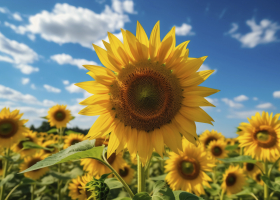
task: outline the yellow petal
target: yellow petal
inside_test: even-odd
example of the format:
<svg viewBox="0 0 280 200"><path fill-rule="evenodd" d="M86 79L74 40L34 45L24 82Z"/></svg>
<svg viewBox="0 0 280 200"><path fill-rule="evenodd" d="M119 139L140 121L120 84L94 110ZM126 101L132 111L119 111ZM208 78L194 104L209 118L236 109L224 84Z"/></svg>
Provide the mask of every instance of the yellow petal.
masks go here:
<svg viewBox="0 0 280 200"><path fill-rule="evenodd" d="M160 130L162 130L162 133L165 144L174 152L178 154L180 153L178 152L176 142L174 138L174 134L172 130L168 127L170 126L165 125L161 127Z"/></svg>
<svg viewBox="0 0 280 200"><path fill-rule="evenodd" d="M95 75L92 71L88 71L90 72L85 73L89 75L94 79L95 79L95 81L101 84L108 86L112 85L112 83L115 79L108 78L108 75L107 77L103 76L99 76Z"/></svg>
<svg viewBox="0 0 280 200"><path fill-rule="evenodd" d="M108 146L107 155L107 159L113 154L118 147L120 143L121 138L123 134L124 133L120 133L115 130L119 127L118 126L123 122L117 122L116 125L116 129L111 132L109 141Z"/></svg>
<svg viewBox="0 0 280 200"><path fill-rule="evenodd" d="M78 114L84 115L91 116L101 115L106 113L110 111L112 109L112 105L110 101L109 102L105 102L101 104L90 105L81 110Z"/></svg>
<svg viewBox="0 0 280 200"><path fill-rule="evenodd" d="M183 95L183 96L194 95L198 95L204 97L210 96L211 95L220 91L220 90L209 88L201 86L192 86L190 87L184 88Z"/></svg>
<svg viewBox="0 0 280 200"><path fill-rule="evenodd" d="M149 43L149 52L150 58L152 61L156 60L157 55L160 45L161 41L160 40L160 25L159 20L154 27L151 33Z"/></svg>
<svg viewBox="0 0 280 200"><path fill-rule="evenodd" d="M191 134L195 137L197 137L196 130L196 126L195 122L190 120L187 118L186 118L178 112L175 116L174 119L176 120L173 120L177 125L178 126L180 131L181 131L180 128L181 128L185 131ZM180 132L183 134L182 132L184 131Z"/></svg>
<svg viewBox="0 0 280 200"><path fill-rule="evenodd" d="M213 125L211 121L215 122L214 121L204 110L199 107L188 107L182 106L180 110L179 111L183 116L190 120L198 122L208 123L212 125Z"/></svg>
<svg viewBox="0 0 280 200"><path fill-rule="evenodd" d="M128 58L124 50L124 46L120 40L114 35L112 33L108 32L108 36L111 46L113 52L115 56L118 60L119 61L120 61L123 66L123 67L127 65L129 62Z"/></svg>
<svg viewBox="0 0 280 200"><path fill-rule="evenodd" d="M149 45L149 41L144 29L143 28L139 22L137 20L136 37L138 41L138 43L136 40L136 44L140 58L140 59L147 60L148 58L149 50L148 52Z"/></svg>
<svg viewBox="0 0 280 200"><path fill-rule="evenodd" d="M182 138L179 131L178 127L173 123L168 124L167 125L173 132L173 136L175 140L177 148L178 149L181 151L183 151L182 146Z"/></svg>
<svg viewBox="0 0 280 200"><path fill-rule="evenodd" d="M154 131L152 133L152 143L156 150L163 159L163 154L162 154L164 146L163 136L162 135L160 129L154 129Z"/></svg>
<svg viewBox="0 0 280 200"><path fill-rule="evenodd" d="M135 128L131 128L130 131L130 135L127 147L130 153L135 153L136 155L137 150L137 146L138 136L137 129Z"/></svg>
<svg viewBox="0 0 280 200"><path fill-rule="evenodd" d="M142 130L138 131L138 145L137 143L138 151L138 155L139 155L141 159L142 165L145 165L146 160L147 156L147 149L146 145L147 143L147 139L146 132Z"/></svg>
<svg viewBox="0 0 280 200"><path fill-rule="evenodd" d="M101 76L108 79L115 79L116 76L115 75L112 71L106 68L100 66L90 65L83 65L85 68L92 72L97 76Z"/></svg>
<svg viewBox="0 0 280 200"><path fill-rule="evenodd" d="M186 41L182 43L176 47L172 56L169 56L169 57L166 62L166 66L167 68L171 68L173 65L177 65L184 57L184 55L182 55L183 50L186 49L187 46L190 41Z"/></svg>
<svg viewBox="0 0 280 200"><path fill-rule="evenodd" d="M160 63L164 63L165 61L169 56L171 52L172 52L175 47L176 40L175 39L175 27L173 27L170 31L164 38L162 42L157 55Z"/></svg>
<svg viewBox="0 0 280 200"><path fill-rule="evenodd" d="M83 89L92 94L108 94L109 92L109 88L106 86L102 84L95 81L85 81L87 82L82 82L74 84L75 85Z"/></svg>
<svg viewBox="0 0 280 200"><path fill-rule="evenodd" d="M118 125L115 131L116 133L117 131L120 136L121 134L121 138L119 139L120 143L117 149L116 150L116 154L117 154L122 150L124 149L124 145L126 142L126 137L124 136L126 132L125 131L125 127L123 123L119 123L119 127Z"/></svg>
<svg viewBox="0 0 280 200"><path fill-rule="evenodd" d="M123 37L124 46L125 52L126 52L128 56L130 61L134 62L135 61L134 57L131 52L130 49L126 34L126 31L122 29L121 30Z"/></svg>
<svg viewBox="0 0 280 200"><path fill-rule="evenodd" d="M206 71L195 72L197 73L193 74L182 80L183 79L179 79L180 82L182 87L195 86L200 84L206 80L215 70L204 70Z"/></svg>
<svg viewBox="0 0 280 200"><path fill-rule="evenodd" d="M214 106L216 105L214 105L209 102L203 97L195 95L187 95L189 96L184 96L183 101L182 99L182 104L185 106L191 107L208 106L216 107Z"/></svg>
<svg viewBox="0 0 280 200"><path fill-rule="evenodd" d="M137 47L136 43L137 41L136 37L130 32L127 29L126 31L126 36L130 50L135 60L140 60L140 58Z"/></svg>
<svg viewBox="0 0 280 200"><path fill-rule="evenodd" d="M110 100L110 96L107 94L103 94L99 95L93 95L84 100L79 103L79 104L84 105L90 105L102 103L107 102Z"/></svg>

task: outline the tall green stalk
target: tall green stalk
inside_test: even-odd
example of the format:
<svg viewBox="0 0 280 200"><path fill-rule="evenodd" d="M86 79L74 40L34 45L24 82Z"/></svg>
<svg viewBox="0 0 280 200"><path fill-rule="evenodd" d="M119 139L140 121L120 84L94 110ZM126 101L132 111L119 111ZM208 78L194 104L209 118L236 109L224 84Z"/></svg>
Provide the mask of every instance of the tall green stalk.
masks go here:
<svg viewBox="0 0 280 200"><path fill-rule="evenodd" d="M8 171L9 164L9 160L7 158L9 158L10 151L10 147L9 149L8 147L7 152L5 155L6 158L4 160L3 158L2 162L4 165L4 169L2 179L3 177L2 181L6 176ZM0 195L0 200L3 200L4 198L5 188L5 184L3 184L2 188L1 186Z"/></svg>
<svg viewBox="0 0 280 200"><path fill-rule="evenodd" d="M61 188L62 184L62 180L58 180L57 190L58 196L57 195L57 200L61 200L62 199ZM64 127L58 129L59 139L59 146L58 151L62 150L61 149L60 147L62 143L62 136L64 131ZM58 166L58 172L61 173L61 163L59 163Z"/></svg>
<svg viewBox="0 0 280 200"><path fill-rule="evenodd" d="M265 183L264 185L264 200L269 200L269 189L267 185ZM268 175L268 161L265 161L264 163L264 167L265 175Z"/></svg>
<svg viewBox="0 0 280 200"><path fill-rule="evenodd" d="M138 193L143 192L145 192L145 171L143 165L142 167L142 163L138 154L137 155L137 162L138 160L137 165L138 181Z"/></svg>

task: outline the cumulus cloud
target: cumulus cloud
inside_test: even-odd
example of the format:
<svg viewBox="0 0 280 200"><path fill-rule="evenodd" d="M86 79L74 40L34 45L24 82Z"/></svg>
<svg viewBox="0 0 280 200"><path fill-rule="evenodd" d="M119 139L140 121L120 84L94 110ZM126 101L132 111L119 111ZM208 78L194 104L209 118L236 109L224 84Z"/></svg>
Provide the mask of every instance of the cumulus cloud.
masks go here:
<svg viewBox="0 0 280 200"><path fill-rule="evenodd" d="M250 111L234 112L230 113L232 114L227 115L227 118L243 119L252 118L250 117L255 116L256 112L259 112L261 114L262 111L260 110L250 110Z"/></svg>
<svg viewBox="0 0 280 200"><path fill-rule="evenodd" d="M227 105L232 108L241 108L244 106L242 104L238 103L235 102L227 98L222 98L221 100Z"/></svg>
<svg viewBox="0 0 280 200"><path fill-rule="evenodd" d="M205 64L202 64L198 71L211 70L209 66ZM217 69L215 69L215 70L212 74L212 75L216 73L217 71Z"/></svg>
<svg viewBox="0 0 280 200"><path fill-rule="evenodd" d="M6 22L5 25L9 27L19 34L39 34L43 39L57 43L61 45L65 43L77 43L84 47L93 49L92 44L107 36L107 32L114 32L123 28L125 23L129 21L128 15L119 12L107 5L105 5L105 9L100 14L96 13L89 9L70 5L66 3L57 3L51 12L44 10L34 15L29 17L29 24L21 26L16 26ZM122 1L122 9L126 12L134 12L133 7L133 2Z"/></svg>
<svg viewBox="0 0 280 200"><path fill-rule="evenodd" d="M228 34L233 38L237 39L242 45L242 47L247 48L253 48L260 44L265 44L273 42L279 42L280 40L278 40L276 36L276 32L280 29L280 26L275 22L274 24L271 20L265 19L261 20L259 25L257 24L256 23L254 19L250 20L247 20L246 23L250 28L251 32L245 34L237 33L238 26L236 23L232 23L232 28L225 34Z"/></svg>
<svg viewBox="0 0 280 200"><path fill-rule="evenodd" d="M69 92L72 93L80 93L86 91L84 90L79 87L75 85L74 84L73 82L72 84L64 88Z"/></svg>
<svg viewBox="0 0 280 200"><path fill-rule="evenodd" d="M102 41L103 40L109 43L109 39L107 35L106 37L105 37L102 39L101 39L94 43L96 45L104 49L105 49L105 47ZM123 41L122 33L120 32L116 34L114 34L122 43Z"/></svg>
<svg viewBox="0 0 280 200"><path fill-rule="evenodd" d="M63 84L66 85L70 84L69 83L69 81L67 80L63 80Z"/></svg>
<svg viewBox="0 0 280 200"><path fill-rule="evenodd" d="M131 0L126 0L122 1L118 0L112 0L112 6L113 10L117 12L117 13L121 13L126 12L132 14L136 14L138 13L134 11L134 2Z"/></svg>
<svg viewBox="0 0 280 200"><path fill-rule="evenodd" d="M63 65L68 64L76 66L80 69L82 69L86 70L87 69L82 66L87 64L90 65L97 65L97 63L93 61L89 61L84 59L76 59L72 58L72 56L62 53L64 54L57 54L50 57L52 60L56 61L59 65Z"/></svg>
<svg viewBox="0 0 280 200"><path fill-rule="evenodd" d="M259 99L257 97L253 97L253 100L256 101Z"/></svg>
<svg viewBox="0 0 280 200"><path fill-rule="evenodd" d="M2 7L0 7L0 13L8 14L11 18L18 21L22 21L22 19L20 13L16 12L17 13L12 13L9 9Z"/></svg>
<svg viewBox="0 0 280 200"><path fill-rule="evenodd" d="M14 40L11 40L7 38L0 32L0 53L3 53L2 57L0 54L0 61L6 62L14 64L14 67L20 69L22 73L27 74L28 74L39 71L39 68L33 67L28 64L32 64L35 60L38 60L38 54L31 49L31 48L26 45L22 43L20 43Z"/></svg>
<svg viewBox="0 0 280 200"><path fill-rule="evenodd" d="M31 84L31 88L35 90L36 88L35 84Z"/></svg>
<svg viewBox="0 0 280 200"><path fill-rule="evenodd" d="M191 25L184 23L179 27L175 26L175 34L179 36L195 35L195 33L191 31L192 27Z"/></svg>
<svg viewBox="0 0 280 200"><path fill-rule="evenodd" d="M19 13L15 13L12 15L14 19L18 21L22 21L22 19Z"/></svg>
<svg viewBox="0 0 280 200"><path fill-rule="evenodd" d="M274 109L275 107L270 103L262 103L264 104L260 104L256 106L256 108L265 109Z"/></svg>
<svg viewBox="0 0 280 200"><path fill-rule="evenodd" d="M25 85L29 83L30 79L28 78L22 78L22 84Z"/></svg>
<svg viewBox="0 0 280 200"><path fill-rule="evenodd" d="M234 98L234 100L238 102L245 101L249 99L248 97L244 95L241 95Z"/></svg>
<svg viewBox="0 0 280 200"><path fill-rule="evenodd" d="M61 90L52 86L46 84L45 83L43 87L49 92L58 93L62 92L61 91Z"/></svg>
<svg viewBox="0 0 280 200"><path fill-rule="evenodd" d="M273 97L276 98L280 98L280 91L274 91L273 93Z"/></svg>

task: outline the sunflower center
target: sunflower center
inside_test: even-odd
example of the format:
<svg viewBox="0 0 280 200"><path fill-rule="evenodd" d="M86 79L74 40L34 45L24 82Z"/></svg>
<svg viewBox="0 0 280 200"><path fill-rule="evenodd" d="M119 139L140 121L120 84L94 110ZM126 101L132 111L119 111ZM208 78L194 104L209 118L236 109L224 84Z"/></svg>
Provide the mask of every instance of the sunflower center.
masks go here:
<svg viewBox="0 0 280 200"><path fill-rule="evenodd" d="M259 130L257 129L255 133L254 138L258 144L258 146L265 148L270 148L275 146L277 142L277 136L274 130L275 129L268 128L264 128L268 130Z"/></svg>
<svg viewBox="0 0 280 200"><path fill-rule="evenodd" d="M200 170L200 166L198 162L195 159L189 158L186 160L181 161L179 165L178 166L178 170L182 177L186 179L187 180L192 180L196 178L199 174Z"/></svg>
<svg viewBox="0 0 280 200"><path fill-rule="evenodd" d="M23 143L27 141L29 141L33 142L32 138L30 137L25 137L29 139L27 140L23 140L19 142L17 146L19 149L23 149Z"/></svg>
<svg viewBox="0 0 280 200"><path fill-rule="evenodd" d="M229 173L226 179L226 184L227 186L231 186L235 184L236 180L236 175L233 173Z"/></svg>
<svg viewBox="0 0 280 200"><path fill-rule="evenodd" d="M114 161L116 158L116 153L115 153L111 154L111 155L107 160L110 165L112 165ZM106 151L105 156L107 159L107 153Z"/></svg>
<svg viewBox="0 0 280 200"><path fill-rule="evenodd" d="M259 174L261 173L257 174L256 178L258 182L259 181L260 183L261 179L261 174Z"/></svg>
<svg viewBox="0 0 280 200"><path fill-rule="evenodd" d="M0 158L0 170L2 170L3 169L2 160Z"/></svg>
<svg viewBox="0 0 280 200"><path fill-rule="evenodd" d="M58 112L55 112L54 117L57 121L63 121L64 120L66 116L64 112L60 111L56 111Z"/></svg>
<svg viewBox="0 0 280 200"><path fill-rule="evenodd" d="M126 177L128 175L129 171L130 170L126 167L124 167L124 170L122 169L119 170L119 174L123 177Z"/></svg>
<svg viewBox="0 0 280 200"><path fill-rule="evenodd" d="M258 140L264 142L268 141L270 136L268 132L266 131L261 131L257 133L256 136Z"/></svg>
<svg viewBox="0 0 280 200"><path fill-rule="evenodd" d="M75 139L71 141L71 145L73 145L80 142L80 140Z"/></svg>
<svg viewBox="0 0 280 200"><path fill-rule="evenodd" d="M252 171L253 170L255 165L252 163L246 163L246 170L248 171Z"/></svg>
<svg viewBox="0 0 280 200"><path fill-rule="evenodd" d="M212 149L212 154L215 156L220 156L222 153L222 149L220 147L216 146Z"/></svg>
<svg viewBox="0 0 280 200"><path fill-rule="evenodd" d="M214 137L208 137L205 142L205 147L207 147L211 141L216 141L218 140Z"/></svg>
<svg viewBox="0 0 280 200"><path fill-rule="evenodd" d="M182 97L182 89L177 77L173 74L165 67L157 63L154 63L150 61L145 61L134 64L130 64L124 68L122 70L118 75L117 79L113 82L110 88L110 99L115 113L115 117L125 124L137 129L148 132L160 127L170 122L181 108Z"/></svg>
<svg viewBox="0 0 280 200"><path fill-rule="evenodd" d="M17 133L18 127L19 126L12 121L8 120L2 120L4 121L0 121L0 138L9 138L13 136Z"/></svg>
<svg viewBox="0 0 280 200"><path fill-rule="evenodd" d="M53 146L49 145L48 145L44 148L48 148L53 150L48 150L44 149L44 152L47 154L49 154L53 152L54 148Z"/></svg>
<svg viewBox="0 0 280 200"><path fill-rule="evenodd" d="M30 160L28 164L27 163L28 168L29 168L37 163L38 162L42 160L39 158L35 158L31 160ZM41 169L36 169L38 170L33 170L34 172L39 170Z"/></svg>

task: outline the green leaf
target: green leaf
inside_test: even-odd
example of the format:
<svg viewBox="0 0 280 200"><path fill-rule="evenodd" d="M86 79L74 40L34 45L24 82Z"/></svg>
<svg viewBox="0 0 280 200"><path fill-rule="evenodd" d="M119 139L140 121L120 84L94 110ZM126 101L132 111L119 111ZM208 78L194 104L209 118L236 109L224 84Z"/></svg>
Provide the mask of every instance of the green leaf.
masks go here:
<svg viewBox="0 0 280 200"><path fill-rule="evenodd" d="M45 115L45 117L41 117L41 118L49 120L48 119Z"/></svg>
<svg viewBox="0 0 280 200"><path fill-rule="evenodd" d="M54 171L49 172L49 174L58 179L65 180L73 179L77 177L78 176L84 175L83 174L83 170L81 170L81 169L77 167L77 168L72 169L70 172L62 173L61 173Z"/></svg>
<svg viewBox="0 0 280 200"><path fill-rule="evenodd" d="M209 185L211 185L211 188L206 188L205 190L211 194L213 196L219 195L220 193L221 188L220 185L214 183Z"/></svg>
<svg viewBox="0 0 280 200"><path fill-rule="evenodd" d="M76 118L73 116L72 116L70 120L70 121Z"/></svg>
<svg viewBox="0 0 280 200"><path fill-rule="evenodd" d="M0 183L0 187L4 185L6 183L10 181L14 178L14 174L10 174L8 175L3 179L2 180Z"/></svg>
<svg viewBox="0 0 280 200"><path fill-rule="evenodd" d="M175 200L175 197L172 191L166 184L164 181L160 181L156 182L153 188L153 193L152 200Z"/></svg>
<svg viewBox="0 0 280 200"><path fill-rule="evenodd" d="M81 133L70 130L66 130L68 131L64 131L66 132L64 133L68 135L72 133L77 134L81 134Z"/></svg>
<svg viewBox="0 0 280 200"><path fill-rule="evenodd" d="M251 158L253 157L249 156L239 156L230 158L218 159L226 163L241 163L245 162L247 163L251 163L255 164L256 162L257 161Z"/></svg>
<svg viewBox="0 0 280 200"><path fill-rule="evenodd" d="M114 172L112 172L105 174L101 175L101 177L97 180L102 181L104 182L104 181L107 177L113 173Z"/></svg>
<svg viewBox="0 0 280 200"><path fill-rule="evenodd" d="M167 175L168 174L164 174L156 177L152 177L149 179L154 180L165 180L165 178Z"/></svg>
<svg viewBox="0 0 280 200"><path fill-rule="evenodd" d="M280 183L279 185L278 180L277 178L277 183L272 181L266 176L261 176L261 178L268 187L275 191L276 191L280 192Z"/></svg>
<svg viewBox="0 0 280 200"><path fill-rule="evenodd" d="M51 176L47 176L45 177L40 181L42 182L35 181L35 180L24 177L21 181L21 184L24 185L29 185L34 184L43 186L46 185L50 185L54 183L55 182L57 182L57 179L56 179Z"/></svg>
<svg viewBox="0 0 280 200"><path fill-rule="evenodd" d="M69 147L57 153L50 156L43 160L36 163L36 164L21 172L19 173L23 173L51 166L57 164L66 162L71 161L73 161L85 158L93 158L99 160L100 162L104 162L102 159L101 155L104 148L103 146L98 147L94 147L95 141L96 140L85 140Z"/></svg>
<svg viewBox="0 0 280 200"><path fill-rule="evenodd" d="M57 133L57 131L58 133L57 128L53 128L48 131L46 132L49 133Z"/></svg>
<svg viewBox="0 0 280 200"><path fill-rule="evenodd" d="M234 144L236 145L227 145L225 148L225 150L232 151L237 149L238 148L238 144Z"/></svg>
<svg viewBox="0 0 280 200"><path fill-rule="evenodd" d="M174 195L176 200L204 200L203 198L199 197L196 196L196 195L180 190L176 190L178 191L173 191Z"/></svg>
<svg viewBox="0 0 280 200"><path fill-rule="evenodd" d="M55 150L51 148L46 148L39 145L35 143L30 141L25 141L27 142L23 142L23 148L24 150L29 149L43 149L51 151Z"/></svg>
<svg viewBox="0 0 280 200"><path fill-rule="evenodd" d="M110 190L120 188L124 187L123 186L123 185L118 179L114 178L109 178L104 181L110 189Z"/></svg>
<svg viewBox="0 0 280 200"><path fill-rule="evenodd" d="M141 193L136 193L138 194L134 195L133 200L151 200L152 198L153 197L149 196L149 194L145 192L139 192Z"/></svg>

